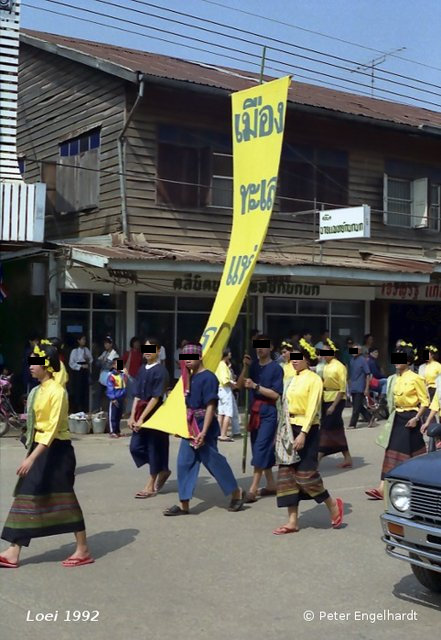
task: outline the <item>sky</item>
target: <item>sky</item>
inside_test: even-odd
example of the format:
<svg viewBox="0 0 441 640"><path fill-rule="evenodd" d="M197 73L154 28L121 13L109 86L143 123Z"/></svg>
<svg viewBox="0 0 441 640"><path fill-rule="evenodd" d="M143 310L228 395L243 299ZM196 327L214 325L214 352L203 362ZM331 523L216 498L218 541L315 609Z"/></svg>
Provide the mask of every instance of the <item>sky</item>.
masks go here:
<svg viewBox="0 0 441 640"><path fill-rule="evenodd" d="M374 61L374 97L410 104L441 112L441 0L151 0L73 0L22 0L21 23L23 27L133 48L211 64L258 72L260 68L263 46L267 46L265 74L275 77L291 74L295 80L368 95L372 94L372 61ZM184 22L189 25L175 24L172 20ZM221 24L208 24L207 19ZM65 14L82 18L77 20Z"/></svg>

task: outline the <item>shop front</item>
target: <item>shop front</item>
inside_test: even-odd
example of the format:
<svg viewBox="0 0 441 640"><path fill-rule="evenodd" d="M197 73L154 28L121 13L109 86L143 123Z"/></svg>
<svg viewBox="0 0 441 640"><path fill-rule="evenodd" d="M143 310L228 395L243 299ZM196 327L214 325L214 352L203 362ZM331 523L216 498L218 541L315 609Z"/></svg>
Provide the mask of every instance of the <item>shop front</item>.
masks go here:
<svg viewBox="0 0 441 640"><path fill-rule="evenodd" d="M192 273L174 274L156 272L149 277L144 273L133 274L130 280L122 280L124 274L114 271L76 267L64 271L62 286L59 292L60 310L59 332L67 346L73 346L78 333L86 333L95 352L99 352L105 335L112 335L121 352L126 348L132 336L157 336L166 348L168 372L173 376L176 349L182 339L199 339L208 320L220 282L220 274L201 277ZM336 286L299 282L291 279L259 276L252 279L249 294L249 327L263 330L268 333L277 345L293 331L310 330L314 342L318 341L321 331L328 329L336 342L342 346L349 336L359 341L369 326L369 301L374 299L375 287ZM246 303L245 301L229 341L236 365L240 367L241 357L247 348L246 323Z"/></svg>

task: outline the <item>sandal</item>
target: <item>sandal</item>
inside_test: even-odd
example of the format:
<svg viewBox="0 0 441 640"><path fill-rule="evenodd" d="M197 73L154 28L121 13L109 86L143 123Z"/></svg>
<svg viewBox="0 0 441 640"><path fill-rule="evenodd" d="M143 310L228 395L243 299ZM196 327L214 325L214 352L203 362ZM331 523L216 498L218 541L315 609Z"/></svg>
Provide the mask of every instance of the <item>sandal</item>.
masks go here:
<svg viewBox="0 0 441 640"><path fill-rule="evenodd" d="M272 533L275 535L283 535L291 533L295 533L299 531L299 528L291 528L284 525L275 529Z"/></svg>
<svg viewBox="0 0 441 640"><path fill-rule="evenodd" d="M157 495L156 492L139 491L134 497L138 499L146 499L151 497L155 497Z"/></svg>
<svg viewBox="0 0 441 640"><path fill-rule="evenodd" d="M334 519L332 519L332 527L336 529L341 527L341 526L343 522L344 508L344 504L342 499L340 498L336 498L336 502L338 507L338 512L339 510L338 516Z"/></svg>
<svg viewBox="0 0 441 640"><path fill-rule="evenodd" d="M186 515L190 514L188 510L184 510L180 507L178 505L174 505L171 507L166 509L163 513L164 516L173 516Z"/></svg>
<svg viewBox="0 0 441 640"><path fill-rule="evenodd" d="M75 567L93 563L96 561L89 555L83 558L79 558L69 557L61 563L65 567Z"/></svg>
<svg viewBox="0 0 441 640"><path fill-rule="evenodd" d="M353 467L353 463L351 462L343 462L345 463L337 464L338 469L339 468L351 468Z"/></svg>
<svg viewBox="0 0 441 640"><path fill-rule="evenodd" d="M11 562L4 557L2 556L0 556L0 567L9 568L18 568L19 564L18 562Z"/></svg>
<svg viewBox="0 0 441 640"><path fill-rule="evenodd" d="M156 493L160 491L163 487L170 476L172 471L168 471L163 473L162 477L158 477L157 482L156 480L155 491Z"/></svg>
<svg viewBox="0 0 441 640"><path fill-rule="evenodd" d="M247 492L245 498L245 503L250 504L250 503L254 503L258 501L256 493L251 492Z"/></svg>
<svg viewBox="0 0 441 640"><path fill-rule="evenodd" d="M228 508L228 511L233 512L237 512L241 510L245 501L246 494L245 493L243 489L242 488L240 498L235 499L231 498L230 504Z"/></svg>
<svg viewBox="0 0 441 640"><path fill-rule="evenodd" d="M225 437L218 436L218 441L225 442L234 442L234 439L227 436Z"/></svg>

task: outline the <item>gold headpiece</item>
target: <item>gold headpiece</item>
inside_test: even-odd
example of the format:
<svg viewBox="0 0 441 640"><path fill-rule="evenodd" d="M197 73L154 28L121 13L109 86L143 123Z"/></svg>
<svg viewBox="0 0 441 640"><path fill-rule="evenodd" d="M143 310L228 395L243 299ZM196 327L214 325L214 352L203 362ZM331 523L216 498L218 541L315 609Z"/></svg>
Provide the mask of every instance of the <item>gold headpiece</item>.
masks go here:
<svg viewBox="0 0 441 640"><path fill-rule="evenodd" d="M44 358L45 360L44 365L46 368L50 373L54 373L54 368L50 365L49 360L46 354L43 350L40 349L38 345L35 345L33 353L36 355ZM42 339L41 343L44 344L52 344L48 341L43 341Z"/></svg>
<svg viewBox="0 0 441 640"><path fill-rule="evenodd" d="M299 345L306 351L307 351L310 356L311 359L317 359L317 353L314 347L310 344L303 338L301 338L299 342Z"/></svg>
<svg viewBox="0 0 441 640"><path fill-rule="evenodd" d="M432 345L429 345L425 347L425 350L428 350L433 353L437 353L438 352L438 348Z"/></svg>
<svg viewBox="0 0 441 640"><path fill-rule="evenodd" d="M327 341L328 346L334 351L338 351L337 347L336 346L331 339L332 338L327 338L326 343Z"/></svg>
<svg viewBox="0 0 441 640"><path fill-rule="evenodd" d="M293 349L293 344L287 341L282 341L281 346L281 348L287 347L286 348L289 350Z"/></svg>
<svg viewBox="0 0 441 640"><path fill-rule="evenodd" d="M413 351L414 355L417 355L417 349L413 347L413 344L409 342L410 343L407 343L403 340L401 340L399 344L400 344L401 347L407 347L411 349Z"/></svg>

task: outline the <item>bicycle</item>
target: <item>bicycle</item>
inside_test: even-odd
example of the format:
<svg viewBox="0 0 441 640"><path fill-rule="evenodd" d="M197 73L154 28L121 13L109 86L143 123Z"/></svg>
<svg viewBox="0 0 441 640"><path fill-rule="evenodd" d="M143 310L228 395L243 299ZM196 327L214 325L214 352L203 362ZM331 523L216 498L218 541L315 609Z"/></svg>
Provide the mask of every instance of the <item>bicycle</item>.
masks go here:
<svg viewBox="0 0 441 640"><path fill-rule="evenodd" d="M11 387L11 376L6 376L0 375L0 437L1 437L8 433L11 428L17 431L21 434L24 434L26 430L26 414L18 414L12 406L9 398Z"/></svg>

